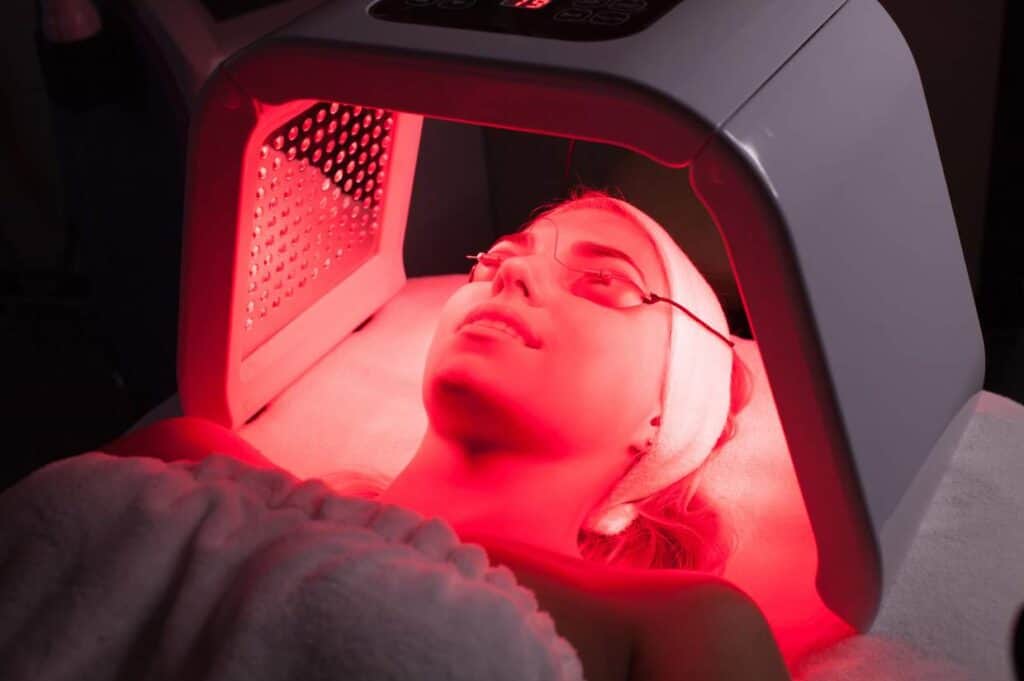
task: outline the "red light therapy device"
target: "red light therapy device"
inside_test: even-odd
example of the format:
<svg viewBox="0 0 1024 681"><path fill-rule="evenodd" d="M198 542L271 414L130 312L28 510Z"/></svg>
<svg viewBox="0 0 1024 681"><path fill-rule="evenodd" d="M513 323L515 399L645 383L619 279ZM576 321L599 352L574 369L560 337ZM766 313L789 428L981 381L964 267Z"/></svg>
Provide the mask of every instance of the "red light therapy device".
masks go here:
<svg viewBox="0 0 1024 681"><path fill-rule="evenodd" d="M563 0L528 11L480 0L456 24L428 2L414 14L351 2L328 2L228 58L207 80L192 119L180 335L179 382L184 411L236 429L392 297L406 282L402 251L423 117L595 142L627 149L671 168L689 167L690 182L719 229L766 371L818 546L817 590L828 607L858 629L868 628L964 428L983 382L984 357L980 330L925 99L911 53L891 20L874 0L715 3L691 0L658 5L656 14L617 26L554 20Z"/></svg>

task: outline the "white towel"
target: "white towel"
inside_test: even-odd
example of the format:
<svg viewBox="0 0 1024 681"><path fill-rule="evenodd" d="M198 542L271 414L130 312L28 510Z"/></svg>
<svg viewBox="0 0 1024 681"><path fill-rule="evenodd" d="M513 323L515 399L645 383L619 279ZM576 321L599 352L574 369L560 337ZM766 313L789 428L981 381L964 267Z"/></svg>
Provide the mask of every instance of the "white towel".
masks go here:
<svg viewBox="0 0 1024 681"><path fill-rule="evenodd" d="M198 463L168 463L146 458L122 459L93 452L47 466L0 495L0 677L6 681L139 679L240 680L329 679L582 680L582 668L573 648L556 634L550 616L538 610L533 594L517 585L508 568L491 568L480 546L460 543L448 525L393 506L338 496L318 482L301 483L284 472L257 469L220 455Z"/></svg>

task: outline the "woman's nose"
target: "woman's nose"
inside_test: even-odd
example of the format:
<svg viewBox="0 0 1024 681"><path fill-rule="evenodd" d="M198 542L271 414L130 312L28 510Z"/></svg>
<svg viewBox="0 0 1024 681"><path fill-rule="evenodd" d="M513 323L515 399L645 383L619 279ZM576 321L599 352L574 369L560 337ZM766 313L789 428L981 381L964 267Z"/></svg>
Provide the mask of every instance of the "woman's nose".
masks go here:
<svg viewBox="0 0 1024 681"><path fill-rule="evenodd" d="M540 301L540 279L538 255L507 258L500 266L492 284L492 294L496 295L508 286L517 291L521 291L525 297L536 303Z"/></svg>

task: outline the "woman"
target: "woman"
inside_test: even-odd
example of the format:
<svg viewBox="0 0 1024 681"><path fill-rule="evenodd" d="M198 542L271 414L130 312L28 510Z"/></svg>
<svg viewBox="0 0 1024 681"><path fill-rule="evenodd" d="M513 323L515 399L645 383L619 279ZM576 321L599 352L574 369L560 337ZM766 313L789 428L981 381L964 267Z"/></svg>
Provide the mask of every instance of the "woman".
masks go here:
<svg viewBox="0 0 1024 681"><path fill-rule="evenodd" d="M697 573L652 571L645 568L700 568L706 573L720 570L730 543L717 513L695 495L699 474L715 450L732 435L732 416L747 400L746 372L732 350L725 318L712 289L661 226L629 203L589 190L538 215L525 229L478 255L468 281L444 304L428 355L422 387L429 426L412 461L379 495L379 500L448 520L462 539L485 545L493 561L510 565L580 653L588 679L745 678L740 668L759 678L784 678L785 671L764 620L750 601L723 583ZM594 570L595 563L616 567Z"/></svg>
<svg viewBox="0 0 1024 681"><path fill-rule="evenodd" d="M628 203L589 191L539 215L523 231L479 255L468 282L445 302L426 361L422 388L429 426L410 464L377 497L388 505L446 519L462 541L484 545L492 563L510 566L578 653L587 680L786 679L787 671L767 623L751 599L711 574L721 567L729 540L715 513L695 495L699 475L714 452L732 433L731 417L746 400L743 367L734 356L721 307L708 284L660 226ZM270 463L231 433L194 419L176 427L160 424L105 448L105 452L175 458L200 458L214 450L260 466Z"/></svg>

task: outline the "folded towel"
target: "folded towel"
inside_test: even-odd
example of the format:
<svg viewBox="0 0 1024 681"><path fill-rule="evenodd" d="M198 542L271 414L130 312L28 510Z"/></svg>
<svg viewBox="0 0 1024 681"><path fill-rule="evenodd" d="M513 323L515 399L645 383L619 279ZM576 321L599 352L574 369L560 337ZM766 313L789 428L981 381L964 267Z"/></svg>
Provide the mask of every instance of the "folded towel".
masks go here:
<svg viewBox="0 0 1024 681"><path fill-rule="evenodd" d="M255 468L225 456L175 463L91 453L46 466L0 496L0 678L10 681L25 679L246 679L367 679L582 680L582 668L573 648L556 633L551 619L505 567L491 568L481 547L460 542L447 524L397 507L336 495L320 482L302 482L281 471Z"/></svg>

